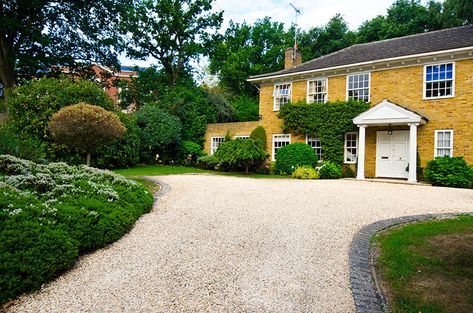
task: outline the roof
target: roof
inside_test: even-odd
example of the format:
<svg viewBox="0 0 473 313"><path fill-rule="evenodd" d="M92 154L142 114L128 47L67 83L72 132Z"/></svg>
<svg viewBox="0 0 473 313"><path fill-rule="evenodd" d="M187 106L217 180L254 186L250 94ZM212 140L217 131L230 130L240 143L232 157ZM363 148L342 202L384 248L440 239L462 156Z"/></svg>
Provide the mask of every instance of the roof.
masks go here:
<svg viewBox="0 0 473 313"><path fill-rule="evenodd" d="M405 125L410 123L414 123L425 124L428 120L427 118L416 112L412 110L392 102L386 99L383 100L383 101L370 108L370 109L362 113L353 119L353 123L357 125L364 125L377 126L390 124L393 125Z"/></svg>
<svg viewBox="0 0 473 313"><path fill-rule="evenodd" d="M316 70L379 60L402 57L427 53L437 52L468 47L473 47L473 25L459 27L429 32L379 41L363 44L357 44L327 55L312 60L304 63L296 67L250 77L250 79L257 79L279 75L290 74Z"/></svg>

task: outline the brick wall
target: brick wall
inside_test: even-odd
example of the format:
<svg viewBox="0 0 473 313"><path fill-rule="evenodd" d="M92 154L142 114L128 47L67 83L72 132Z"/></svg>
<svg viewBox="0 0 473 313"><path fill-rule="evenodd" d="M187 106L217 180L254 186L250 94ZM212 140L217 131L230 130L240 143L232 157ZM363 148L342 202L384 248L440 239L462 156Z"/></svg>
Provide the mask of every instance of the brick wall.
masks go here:
<svg viewBox="0 0 473 313"><path fill-rule="evenodd" d="M253 121L251 122L244 122L226 123L222 123L208 124L206 132L205 137L204 151L209 154L210 154L211 137L218 136L225 136L228 132L232 136L249 136L252 131L259 125L259 121Z"/></svg>

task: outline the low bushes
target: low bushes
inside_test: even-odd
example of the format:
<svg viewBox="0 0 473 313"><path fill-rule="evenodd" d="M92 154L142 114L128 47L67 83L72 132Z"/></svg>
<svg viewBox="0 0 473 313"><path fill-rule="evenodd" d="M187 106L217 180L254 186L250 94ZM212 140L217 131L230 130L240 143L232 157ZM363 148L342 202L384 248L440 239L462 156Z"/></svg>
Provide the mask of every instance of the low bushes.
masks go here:
<svg viewBox="0 0 473 313"><path fill-rule="evenodd" d="M214 156L217 160L219 164L223 169L227 169L239 167L245 169L246 173L248 173L250 167L256 166L260 164L269 157L266 152L259 144L259 143L251 139L236 139L234 140L226 140L219 146Z"/></svg>
<svg viewBox="0 0 473 313"><path fill-rule="evenodd" d="M284 146L277 151L275 167L275 172L281 174L291 174L299 166L305 166L314 167L317 163L317 157L314 152L312 148L308 145L304 143L295 143Z"/></svg>
<svg viewBox="0 0 473 313"><path fill-rule="evenodd" d="M319 177L319 175L315 169L311 167L305 166L300 166L302 167L297 167L295 171L291 174L292 178L303 179L318 179Z"/></svg>
<svg viewBox="0 0 473 313"><path fill-rule="evenodd" d="M139 184L114 173L83 166L75 167L60 163L54 163L43 165L1 154L0 161L0 303L6 302L24 292L36 289L62 271L70 267L80 253L97 249L118 239L131 228L137 218L152 208L153 196Z"/></svg>
<svg viewBox="0 0 473 313"><path fill-rule="evenodd" d="M338 179L342 177L342 170L341 166L340 166L335 163L329 161L325 161L319 169L319 172L320 178L325 179Z"/></svg>
<svg viewBox="0 0 473 313"><path fill-rule="evenodd" d="M471 188L473 185L473 168L467 164L463 157L453 157L445 156L443 157L436 157L435 159L428 161L425 171L425 176L433 185L440 186L463 188Z"/></svg>

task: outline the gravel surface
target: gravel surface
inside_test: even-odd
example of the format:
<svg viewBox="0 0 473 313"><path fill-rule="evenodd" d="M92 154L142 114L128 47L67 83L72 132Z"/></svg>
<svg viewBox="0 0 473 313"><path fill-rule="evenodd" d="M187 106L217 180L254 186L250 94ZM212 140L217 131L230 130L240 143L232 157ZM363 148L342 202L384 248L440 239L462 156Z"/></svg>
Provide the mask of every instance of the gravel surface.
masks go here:
<svg viewBox="0 0 473 313"><path fill-rule="evenodd" d="M303 181L284 179L253 179L200 175L176 175L157 178L171 186L172 190L160 199L156 208L149 214L143 216L132 231L116 243L81 258L73 269L46 286L38 293L22 297L8 312L298 312L354 312L354 305L349 285L348 250L354 233L363 226L382 219L426 213L473 211L473 190L467 190L345 180L327 181Z"/></svg>

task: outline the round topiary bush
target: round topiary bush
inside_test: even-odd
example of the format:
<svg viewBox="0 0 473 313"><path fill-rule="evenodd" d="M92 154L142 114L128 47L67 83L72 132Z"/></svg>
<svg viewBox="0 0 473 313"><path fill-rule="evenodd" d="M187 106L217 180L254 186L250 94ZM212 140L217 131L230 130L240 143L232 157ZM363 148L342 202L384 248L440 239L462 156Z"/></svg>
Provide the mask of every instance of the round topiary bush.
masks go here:
<svg viewBox="0 0 473 313"><path fill-rule="evenodd" d="M295 143L284 146L277 151L275 167L274 168L276 173L285 174L292 174L296 168L300 166L304 166L315 167L317 161L317 157L314 152L314 151L308 144L302 143Z"/></svg>
<svg viewBox="0 0 473 313"><path fill-rule="evenodd" d="M463 157L453 157L445 156L443 157L436 157L435 159L428 161L425 172L425 176L433 185L440 186L463 188L471 188L473 185L473 169L466 162Z"/></svg>

